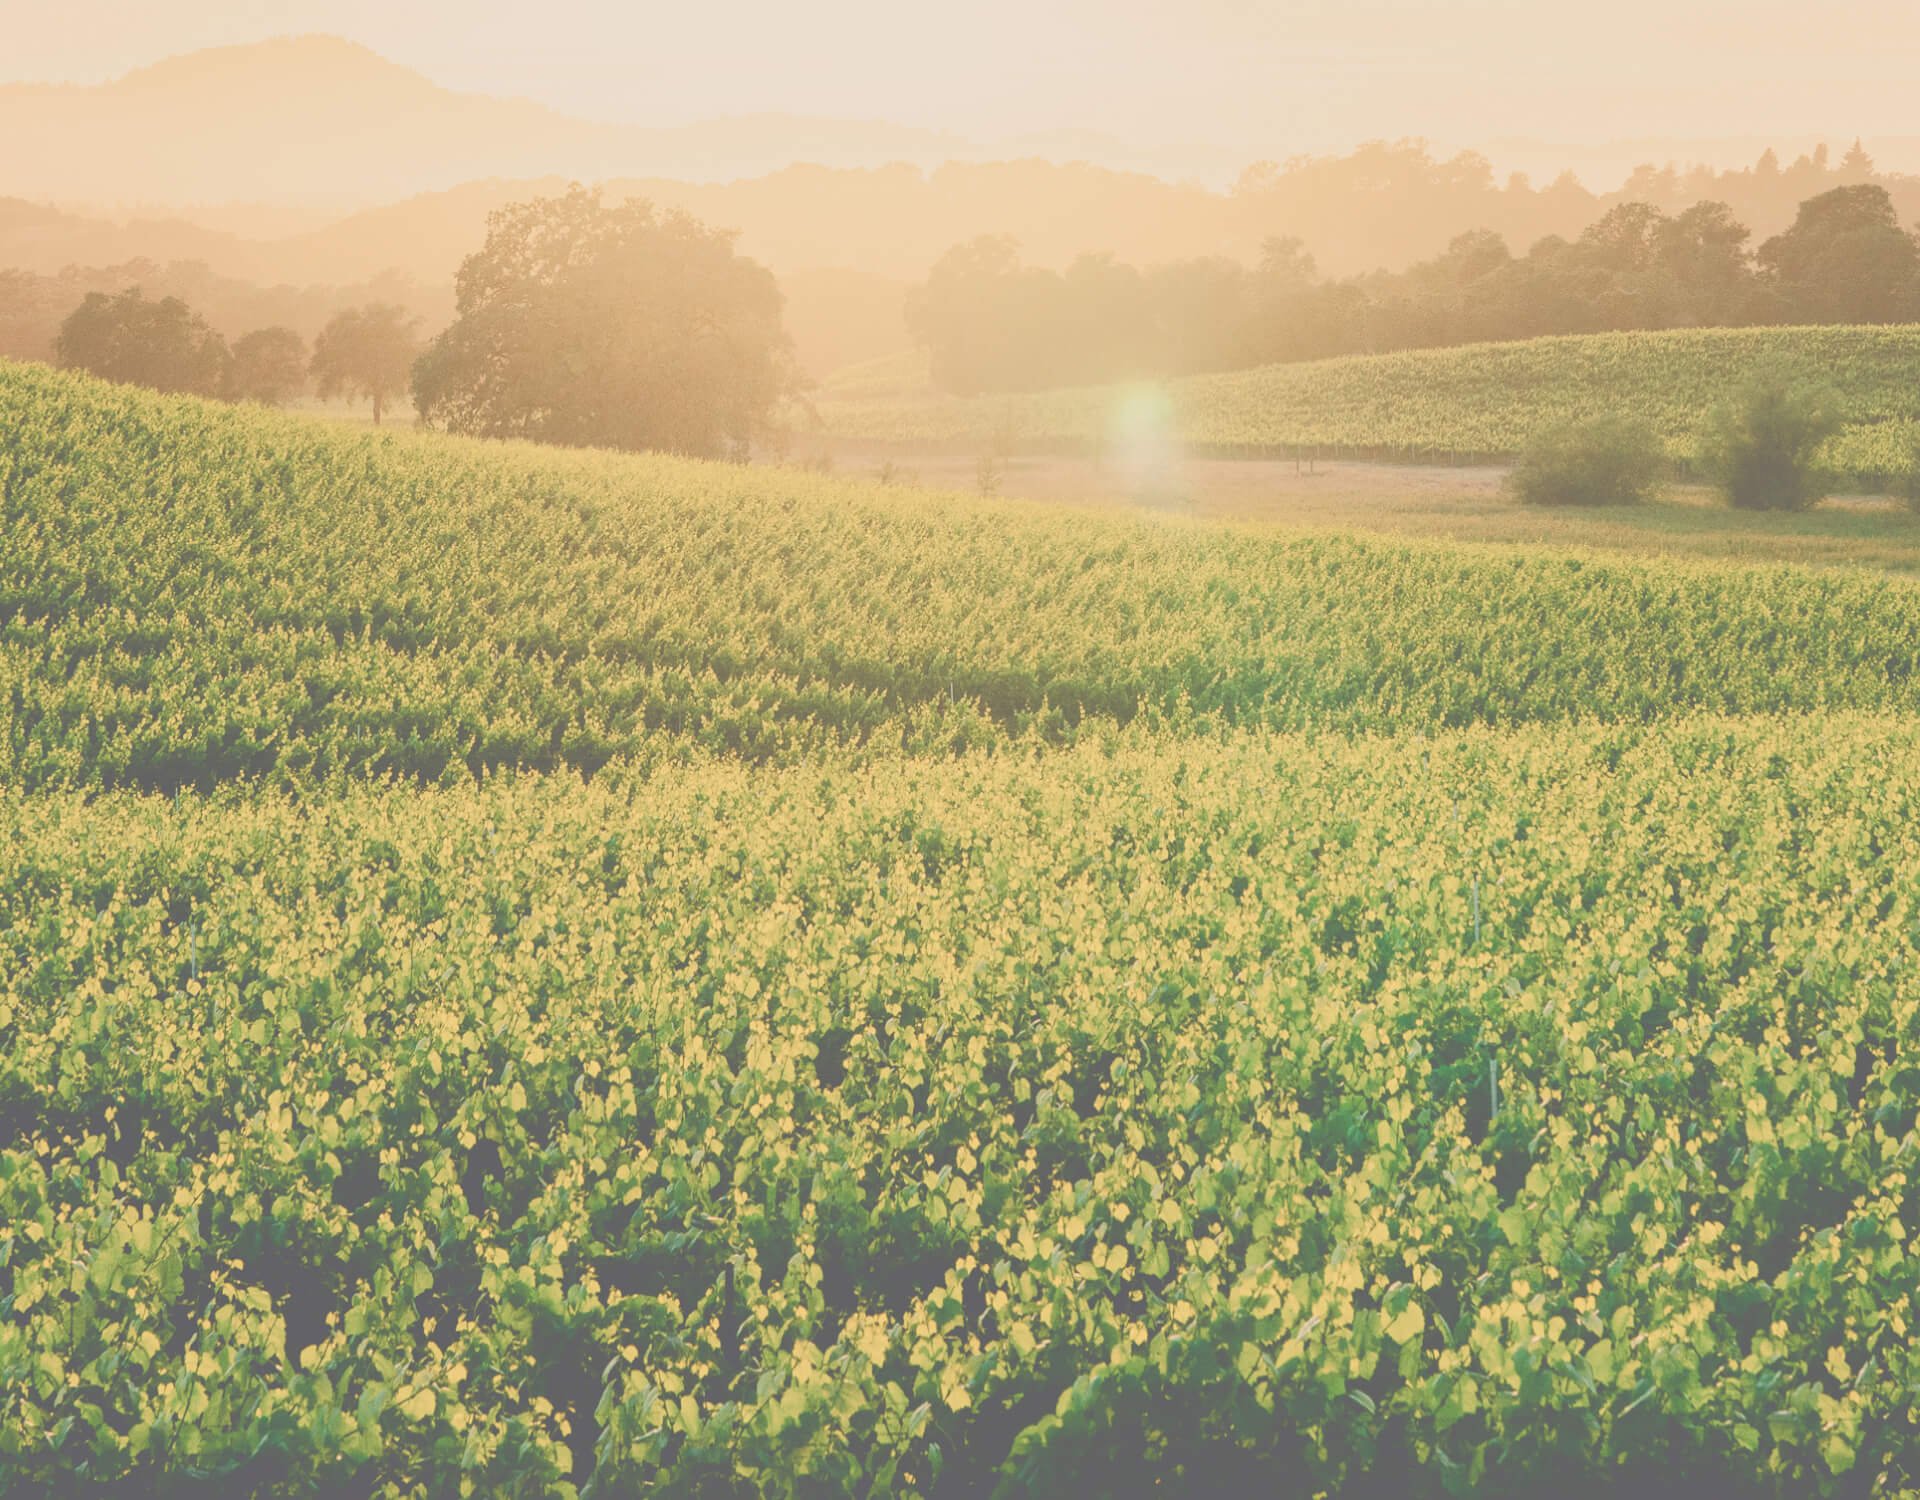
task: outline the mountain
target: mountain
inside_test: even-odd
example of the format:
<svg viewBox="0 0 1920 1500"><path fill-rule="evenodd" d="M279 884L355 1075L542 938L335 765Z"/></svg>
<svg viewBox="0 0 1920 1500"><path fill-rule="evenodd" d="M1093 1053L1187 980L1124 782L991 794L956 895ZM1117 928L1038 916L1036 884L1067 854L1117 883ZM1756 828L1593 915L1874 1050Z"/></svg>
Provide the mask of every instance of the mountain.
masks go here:
<svg viewBox="0 0 1920 1500"><path fill-rule="evenodd" d="M902 281L919 280L945 249L983 233L1012 234L1036 262L1063 263L1083 251L1114 250L1130 260L1147 262L1216 253L1254 255L1267 226L1236 223L1230 199L1196 186L1078 163L1065 165L1032 159L984 164L954 161L928 171L906 163L864 169L795 164L763 175L720 183L618 175L600 182L608 202L639 197L739 233L739 248L781 274L803 269L852 268ZM0 264L49 274L69 265L103 265L134 257L203 261L223 275L300 284L354 280L392 270L425 282L450 282L462 258L482 244L490 212L506 204L565 190L565 175L488 177L346 213L320 228L258 238L209 227L196 211L131 222L0 197Z"/></svg>
<svg viewBox="0 0 1920 1500"><path fill-rule="evenodd" d="M176 217L105 219L16 198L0 197L0 266L49 274L71 265L106 265L135 259L202 262L234 275L259 274L269 258L260 245L250 238Z"/></svg>
<svg viewBox="0 0 1920 1500"><path fill-rule="evenodd" d="M966 143L942 133L884 124L762 115L670 128L638 127L576 120L538 103L453 92L356 44L330 37L309 36L201 51L170 59L101 85L0 84L0 140L34 143L0 161L0 194L69 204L326 203L342 211L481 178L559 175L586 180L632 174L715 181L765 172L800 159L847 165L907 160L931 164L969 151Z"/></svg>
<svg viewBox="0 0 1920 1500"><path fill-rule="evenodd" d="M609 202L636 196L739 232L739 248L775 270L787 300L787 322L803 367L815 375L902 350L908 343L902 313L908 289L949 246L984 232L1012 234L1041 263L1062 263L1083 251L1116 248L1132 260L1153 261L1226 251L1250 256L1259 240L1229 220L1227 200L1198 187L1095 167L1030 160L992 164L950 163L929 172L904 164L866 169L802 165L723 184L621 176L602 184ZM418 289L402 300L438 327L457 266L484 241L488 214L505 204L565 190L566 177L486 178L353 212L317 230L255 238L176 217L117 221L0 197L0 267L59 277L70 267L119 268L118 277L65 277L75 302L83 289L137 283L168 291L227 279L303 292L302 307L330 305L324 290L394 279ZM128 262L171 267L167 279Z"/></svg>
<svg viewBox="0 0 1920 1500"><path fill-rule="evenodd" d="M902 280L918 280L947 248L984 233L1011 233L1035 261L1061 264L1084 251L1116 248L1134 260L1151 261L1218 252L1254 253L1259 240L1234 233L1223 198L1198 187L1091 166L1031 160L982 164L951 162L929 171L905 164L863 169L796 164L765 175L722 183L621 176L600 183L608 202L641 197L661 207L683 209L709 224L739 232L739 248L782 274L802 268L851 267ZM280 275L296 280L366 275L391 267L423 280L450 279L462 258L482 243L488 214L504 204L564 190L565 178L476 181L351 214L323 229L275 242Z"/></svg>
<svg viewBox="0 0 1920 1500"><path fill-rule="evenodd" d="M638 196L738 233L738 246L780 277L802 362L816 374L904 347L906 293L950 247L984 234L1012 236L1029 264L1062 267L1084 252L1108 252L1135 266L1221 255L1251 263L1272 237L1300 239L1325 275L1351 276L1439 256L1458 234L1487 228L1520 250L1547 236L1574 237L1617 202L1647 201L1677 213L1696 201L1725 201L1759 241L1785 227L1805 198L1868 176L1859 161L1785 153L1773 172L1637 169L1616 192L1596 195L1554 167L1527 181L1503 181L1483 155L1436 156L1420 142L1371 142L1348 154L1214 170L1231 191L1173 173L1115 166L1127 147L1095 132L1056 132L986 149L938 133L850 122L756 115L667 130L582 122L535 103L454 93L353 43L312 37L188 54L100 86L0 85L0 141L32 145L0 152L0 269L34 274L41 302L135 282L217 299L235 328L268 309L233 283L275 291L276 320L305 323L352 292L388 286L429 324L444 322L459 261L481 245L491 211L579 180L600 182L610 202ZM1903 221L1920 220L1920 179L1881 172ZM1535 149L1544 168L1574 149L1508 143L1505 150ZM1175 147L1162 160L1199 160L1199 148Z"/></svg>

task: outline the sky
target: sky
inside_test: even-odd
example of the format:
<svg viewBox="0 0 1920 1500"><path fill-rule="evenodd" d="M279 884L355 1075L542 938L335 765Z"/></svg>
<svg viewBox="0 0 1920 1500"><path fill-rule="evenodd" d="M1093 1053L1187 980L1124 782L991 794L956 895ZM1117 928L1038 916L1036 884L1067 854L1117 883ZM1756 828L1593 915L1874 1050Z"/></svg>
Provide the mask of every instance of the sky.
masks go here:
<svg viewBox="0 0 1920 1500"><path fill-rule="evenodd" d="M1338 149L1365 139L1416 136L1457 145L1516 139L1577 143L1660 138L1920 135L1911 74L1920 39L1917 0L1580 0L916 0L198 0L0 0L0 80L96 82L193 48L314 32L347 36L452 88L537 99L579 116L660 125L766 111L899 121L994 141L1065 128L1098 129L1134 143L1253 144L1272 154Z"/></svg>

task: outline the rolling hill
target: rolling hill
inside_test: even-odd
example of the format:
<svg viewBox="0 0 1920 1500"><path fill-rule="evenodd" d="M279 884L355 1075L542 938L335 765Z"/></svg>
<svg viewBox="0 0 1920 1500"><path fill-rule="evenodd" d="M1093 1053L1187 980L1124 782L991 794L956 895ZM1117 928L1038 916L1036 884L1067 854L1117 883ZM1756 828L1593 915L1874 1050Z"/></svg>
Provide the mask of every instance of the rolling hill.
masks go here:
<svg viewBox="0 0 1920 1500"><path fill-rule="evenodd" d="M776 761L830 746L1074 738L1096 727L1197 717L1220 726L1394 730L1579 718L1633 723L1681 713L1920 708L1920 590L1866 574L1743 570L1229 529L887 490L773 470L341 430L327 423L148 395L30 366L0 366L0 484L9 544L0 566L1 780L160 788L380 773L434 781L500 768L593 770L612 759L692 748Z"/></svg>
<svg viewBox="0 0 1920 1500"><path fill-rule="evenodd" d="M1533 431L1558 420L1615 410L1646 418L1680 459L1693 453L1705 414L1750 370L1773 365L1834 386L1848 426L1828 447L1828 463L1843 476L1874 478L1908 472L1920 409L1920 327L1816 327L1614 333L1355 357L1193 377L1154 385L958 398L929 391L923 364L900 358L845 371L813 403L823 431L832 436L911 446L1097 451L1127 441L1131 423L1199 451L1246 455L1313 453L1417 462L1497 459L1515 454Z"/></svg>
<svg viewBox="0 0 1920 1500"><path fill-rule="evenodd" d="M760 116L662 128L584 122L534 102L454 92L357 44L327 36L306 36L186 53L99 85L0 84L0 139L35 141L36 150L8 154L0 192L67 203L162 204L298 201L356 208L488 177L564 176L589 180L642 173L713 181L765 172L798 160L865 166L898 159L933 163L965 152L965 144L941 133L873 123Z"/></svg>
<svg viewBox="0 0 1920 1500"><path fill-rule="evenodd" d="M1875 576L1255 531L859 486L792 472L363 432L0 365L0 1415L0 1471L23 1492L438 1493L1083 1494L1257 1492L1281 1474L1325 1495L1600 1495L1690 1487L1766 1500L1912 1490L1914 1130L1920 1103L1920 587Z"/></svg>

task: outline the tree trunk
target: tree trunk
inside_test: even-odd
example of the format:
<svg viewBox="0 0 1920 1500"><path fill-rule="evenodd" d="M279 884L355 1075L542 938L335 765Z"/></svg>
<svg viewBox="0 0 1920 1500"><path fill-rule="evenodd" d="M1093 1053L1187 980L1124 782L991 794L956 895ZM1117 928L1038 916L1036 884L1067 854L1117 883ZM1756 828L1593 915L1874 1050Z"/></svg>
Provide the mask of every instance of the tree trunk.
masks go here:
<svg viewBox="0 0 1920 1500"><path fill-rule="evenodd" d="M376 427L381 425L385 401L384 394L376 391L372 396L373 414L373 420Z"/></svg>

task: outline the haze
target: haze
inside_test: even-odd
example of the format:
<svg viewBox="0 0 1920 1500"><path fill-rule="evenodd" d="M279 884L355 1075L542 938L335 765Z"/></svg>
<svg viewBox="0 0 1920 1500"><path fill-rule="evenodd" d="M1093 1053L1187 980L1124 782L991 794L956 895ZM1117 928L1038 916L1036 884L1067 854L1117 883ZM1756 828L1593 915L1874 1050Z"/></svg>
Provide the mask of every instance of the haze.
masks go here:
<svg viewBox="0 0 1920 1500"><path fill-rule="evenodd" d="M1139 144L1205 143L1249 157L1341 149L1364 139L1418 136L1457 146L1546 141L1560 146L1660 139L1689 143L1704 158L1721 142L1912 134L1910 58L1920 44L1920 9L1903 0L1860 0L1811 12L1786 0L1622 0L1604 9L1535 0L1192 0L1178 5L1161 0L982 0L961 9L887 0L826 0L812 5L720 0L696 6L555 0L535 8L492 0L0 0L0 79L96 83L190 49L317 31L348 37L454 88L535 99L576 116L659 126L760 111L886 120L997 141L1068 129L1103 130Z"/></svg>

